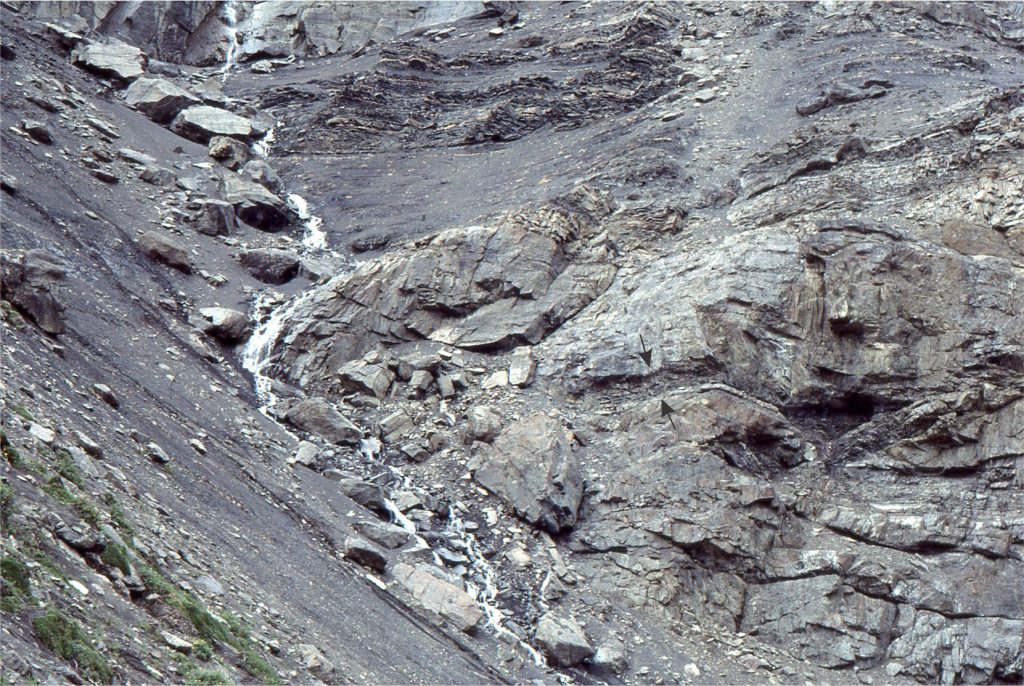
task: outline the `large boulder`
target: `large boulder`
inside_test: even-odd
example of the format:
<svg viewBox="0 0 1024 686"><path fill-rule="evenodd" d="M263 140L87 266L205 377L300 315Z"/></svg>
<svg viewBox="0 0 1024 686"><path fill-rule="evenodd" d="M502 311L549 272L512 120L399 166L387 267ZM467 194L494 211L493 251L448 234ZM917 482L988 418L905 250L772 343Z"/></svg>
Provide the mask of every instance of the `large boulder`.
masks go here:
<svg viewBox="0 0 1024 686"><path fill-rule="evenodd" d="M453 584L438 577L427 566L413 566L401 562L393 567L392 576L403 587L426 609L436 613L450 622L462 632L472 633L483 618L483 613L467 593Z"/></svg>
<svg viewBox="0 0 1024 686"><path fill-rule="evenodd" d="M182 110L191 106L200 104L200 100L194 95L166 80L148 77L135 79L125 92L125 102L157 123L166 124L172 121Z"/></svg>
<svg viewBox="0 0 1024 686"><path fill-rule="evenodd" d="M55 335L65 332L64 307L55 294L58 282L64 279L65 271L57 258L41 250L29 250L20 260L2 259L2 275L3 299L8 301L30 317L43 331Z"/></svg>
<svg viewBox="0 0 1024 686"><path fill-rule="evenodd" d="M234 343L246 337L250 331L251 323L249 317L244 313L232 309L220 307L210 307L199 309L200 320L200 327L204 333L229 343Z"/></svg>
<svg viewBox="0 0 1024 686"><path fill-rule="evenodd" d="M187 248L176 240L155 231L148 231L138 239L138 243L144 254L153 259L186 273L191 273L192 269Z"/></svg>
<svg viewBox="0 0 1024 686"><path fill-rule="evenodd" d="M194 219L196 230L200 233L211 236L219 236L228 235L234 231L236 226L234 207L225 201L214 199L205 199L199 212Z"/></svg>
<svg viewBox="0 0 1024 686"><path fill-rule="evenodd" d="M535 636L535 641L547 655L553 664L560 667L572 667L593 656L595 652L584 631L573 618L561 615L553 611L545 614L538 620Z"/></svg>
<svg viewBox="0 0 1024 686"><path fill-rule="evenodd" d="M477 481L508 504L523 519L553 533L558 533L574 526L583 492L583 477L571 448L571 435L560 423L543 414L537 413L523 419L507 428L495 442L494 450L474 474Z"/></svg>
<svg viewBox="0 0 1024 686"><path fill-rule="evenodd" d="M297 255L290 251L272 248L260 248L243 251L239 257L241 264L257 279L266 283L277 285L285 283L295 277L298 272L300 261Z"/></svg>
<svg viewBox="0 0 1024 686"><path fill-rule="evenodd" d="M272 232L281 230L291 222L291 215L284 201L261 185L233 173L226 173L222 176L221 191L224 200L234 206L237 217L246 223L258 229Z"/></svg>
<svg viewBox="0 0 1024 686"><path fill-rule="evenodd" d="M385 396L395 378L394 374L388 369L387 365L381 362L372 362L362 359L347 363L340 368L338 372L339 379L345 388L361 393L371 394L380 399Z"/></svg>
<svg viewBox="0 0 1024 686"><path fill-rule="evenodd" d="M89 43L78 47L73 53L74 64L99 75L115 79L125 83L130 82L143 75L147 59L145 55L140 49L117 40L112 39L105 43Z"/></svg>
<svg viewBox="0 0 1024 686"><path fill-rule="evenodd" d="M171 124L171 130L183 137L202 144L207 144L213 136L225 136L247 141L258 135L257 130L252 121L223 109L205 105L195 105L179 112Z"/></svg>
<svg viewBox="0 0 1024 686"><path fill-rule="evenodd" d="M349 445L357 445L362 438L362 432L351 422L342 415L326 400L322 398L311 398L299 402L287 411L286 420L294 426L300 429L319 436L333 443Z"/></svg>

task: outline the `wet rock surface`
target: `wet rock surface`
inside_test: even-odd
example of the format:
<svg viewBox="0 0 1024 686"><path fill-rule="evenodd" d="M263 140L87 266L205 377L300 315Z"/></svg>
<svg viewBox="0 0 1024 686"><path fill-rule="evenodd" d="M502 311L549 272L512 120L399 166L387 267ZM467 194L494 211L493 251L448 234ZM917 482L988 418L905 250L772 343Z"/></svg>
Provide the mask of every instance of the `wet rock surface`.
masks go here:
<svg viewBox="0 0 1024 686"><path fill-rule="evenodd" d="M1022 680L1024 400L1021 20L1011 4L525 3L3 3L3 261L3 659L5 682L303 681L382 683L588 682L623 683L1014 683ZM77 657L61 657L43 638L54 613L83 627Z"/></svg>

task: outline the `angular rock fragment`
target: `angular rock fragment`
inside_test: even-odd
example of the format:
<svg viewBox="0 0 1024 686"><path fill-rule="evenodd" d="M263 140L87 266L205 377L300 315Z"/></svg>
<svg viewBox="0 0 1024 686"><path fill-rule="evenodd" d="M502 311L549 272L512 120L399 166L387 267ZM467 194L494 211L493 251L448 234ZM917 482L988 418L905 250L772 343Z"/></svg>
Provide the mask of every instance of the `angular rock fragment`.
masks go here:
<svg viewBox="0 0 1024 686"><path fill-rule="evenodd" d="M169 124L182 110L191 106L200 104L200 100L194 95L166 80L157 78L143 77L135 80L125 91L125 100L126 104L144 114L152 120L161 124Z"/></svg>
<svg viewBox="0 0 1024 686"><path fill-rule="evenodd" d="M416 567L400 562L393 568L391 573L395 580L402 586L422 605L428 610L436 613L453 624L457 629L466 633L473 633L483 618L483 613L468 594L460 588L434 575L428 567Z"/></svg>
<svg viewBox="0 0 1024 686"><path fill-rule="evenodd" d="M594 655L594 650L586 636L585 632L573 618L549 611L538 620L535 635L535 640L554 665L561 667L573 667Z"/></svg>
<svg viewBox="0 0 1024 686"><path fill-rule="evenodd" d="M291 220L291 216L285 203L278 197L259 184L250 181L235 173L225 173L222 179L222 195L224 200L234 206L237 217L244 222L260 230L271 232L278 231L288 225Z"/></svg>
<svg viewBox="0 0 1024 686"><path fill-rule="evenodd" d="M364 359L348 362L338 369L338 377L344 387L357 392L370 394L379 399L384 398L395 377L385 363L381 362L371 363Z"/></svg>
<svg viewBox="0 0 1024 686"><path fill-rule="evenodd" d="M2 284L3 298L25 313L46 333L56 335L65 332L65 309L63 303L58 299L59 283L66 277L64 268L56 257L42 250L30 250L19 259L3 259L0 265L0 284Z"/></svg>
<svg viewBox="0 0 1024 686"><path fill-rule="evenodd" d="M233 233L236 228L234 206L224 201L213 199L205 199L195 219L196 230L200 233L211 236L224 236Z"/></svg>
<svg viewBox="0 0 1024 686"><path fill-rule="evenodd" d="M202 319L201 326L203 332L229 343L234 343L246 337L250 330L251 324L249 317L244 313L227 308L219 307L200 308L199 314Z"/></svg>
<svg viewBox="0 0 1024 686"><path fill-rule="evenodd" d="M135 47L114 39L109 39L106 43L92 42L80 46L73 52L72 57L75 64L101 76L112 78L127 83L143 75L147 58L141 50Z"/></svg>
<svg viewBox="0 0 1024 686"><path fill-rule="evenodd" d="M285 418L291 424L300 429L321 437L333 443L345 445L357 445L362 438L362 432L339 412L326 400L322 398L311 398L299 402L288 410Z"/></svg>
<svg viewBox="0 0 1024 686"><path fill-rule="evenodd" d="M571 448L571 437L561 424L543 414L538 413L527 417L506 428L495 442L495 449L474 475L476 481L506 502L523 519L553 533L557 533L572 527L575 523L583 492L583 477Z"/></svg>
<svg viewBox="0 0 1024 686"><path fill-rule="evenodd" d="M257 133L252 121L223 109L206 105L195 105L183 110L175 117L170 126L171 130L183 137L198 143L207 144L213 136L227 136L247 143Z"/></svg>
<svg viewBox="0 0 1024 686"><path fill-rule="evenodd" d="M381 550L374 545L362 539L356 538L348 538L345 543L345 557L361 565L379 573L384 573L388 565L388 560Z"/></svg>

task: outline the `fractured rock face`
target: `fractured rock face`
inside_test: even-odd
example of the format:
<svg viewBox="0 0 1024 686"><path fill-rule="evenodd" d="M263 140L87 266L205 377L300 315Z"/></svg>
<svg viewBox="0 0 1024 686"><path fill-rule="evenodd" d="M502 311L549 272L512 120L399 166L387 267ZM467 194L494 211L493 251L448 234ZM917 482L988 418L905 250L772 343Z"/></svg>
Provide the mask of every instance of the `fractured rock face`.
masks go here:
<svg viewBox="0 0 1024 686"><path fill-rule="evenodd" d="M507 427L497 439L492 454L473 475L477 481L508 504L523 519L553 533L557 533L574 526L583 491L583 476L571 448L571 436L560 423L542 414L535 414Z"/></svg>

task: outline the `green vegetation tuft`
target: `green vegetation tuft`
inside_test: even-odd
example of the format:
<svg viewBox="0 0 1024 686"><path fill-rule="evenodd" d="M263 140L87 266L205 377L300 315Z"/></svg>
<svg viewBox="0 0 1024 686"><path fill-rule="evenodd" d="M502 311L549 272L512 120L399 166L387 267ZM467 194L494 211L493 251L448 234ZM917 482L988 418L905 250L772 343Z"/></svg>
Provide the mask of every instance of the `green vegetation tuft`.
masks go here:
<svg viewBox="0 0 1024 686"><path fill-rule="evenodd" d="M212 644L223 643L233 643L227 626L208 611L201 601L191 594L187 593L181 593L176 601L177 606L184 611L201 637Z"/></svg>
<svg viewBox="0 0 1024 686"><path fill-rule="evenodd" d="M135 531L128 520L126 513L113 493L108 492L103 494L102 498L109 509L110 520L113 525L126 540L130 542L135 536Z"/></svg>
<svg viewBox="0 0 1024 686"><path fill-rule="evenodd" d="M124 574L128 576L131 572L130 558L125 547L113 541L109 541L106 545L101 555L101 559L104 564L118 569Z"/></svg>
<svg viewBox="0 0 1024 686"><path fill-rule="evenodd" d="M63 477L80 488L84 488L84 480L80 471L75 463L73 458L69 451L59 448L55 452L57 459L57 472Z"/></svg>
<svg viewBox="0 0 1024 686"><path fill-rule="evenodd" d="M40 642L61 658L75 664L82 673L91 680L100 683L109 683L113 680L114 672L102 654L94 648L76 620L65 615L55 607L51 607L33 620L33 627Z"/></svg>
<svg viewBox="0 0 1024 686"><path fill-rule="evenodd" d="M183 655L177 655L175 659L177 666L178 672L182 679L182 683L188 686L218 686L232 683L223 672L215 669L202 667Z"/></svg>
<svg viewBox="0 0 1024 686"><path fill-rule="evenodd" d="M30 571L20 559L11 555L4 555L0 560L0 575L4 582L0 598L0 609L5 613L14 613L20 611L26 602L32 602L31 581Z"/></svg>
<svg viewBox="0 0 1024 686"><path fill-rule="evenodd" d="M0 482L0 528L6 531L9 525L9 518L14 506L14 493L12 488L9 484Z"/></svg>
<svg viewBox="0 0 1024 686"><path fill-rule="evenodd" d="M277 673L263 657L258 655L250 646L246 645L241 648L242 658L242 666L244 670L257 679L259 683L277 685L281 683L280 679Z"/></svg>
<svg viewBox="0 0 1024 686"><path fill-rule="evenodd" d="M150 566L142 564L138 568L138 574L146 586L149 590L158 593L171 599L176 595L176 588L162 576L157 570Z"/></svg>
<svg viewBox="0 0 1024 686"><path fill-rule="evenodd" d="M34 421L34 417L28 409L21 405L14 405L12 408L12 412L13 412L24 419L31 422Z"/></svg>
<svg viewBox="0 0 1024 686"><path fill-rule="evenodd" d="M67 489L63 484L59 476L53 476L46 482L40 488L43 492L60 502L68 505L72 505L76 504L77 500Z"/></svg>
<svg viewBox="0 0 1024 686"><path fill-rule="evenodd" d="M193 641L193 653L198 660L205 662L212 660L213 652L211 645L204 639L200 638Z"/></svg>
<svg viewBox="0 0 1024 686"><path fill-rule="evenodd" d="M11 443L2 429L0 429L0 448L4 457L13 468L24 468L25 462L16 447Z"/></svg>

